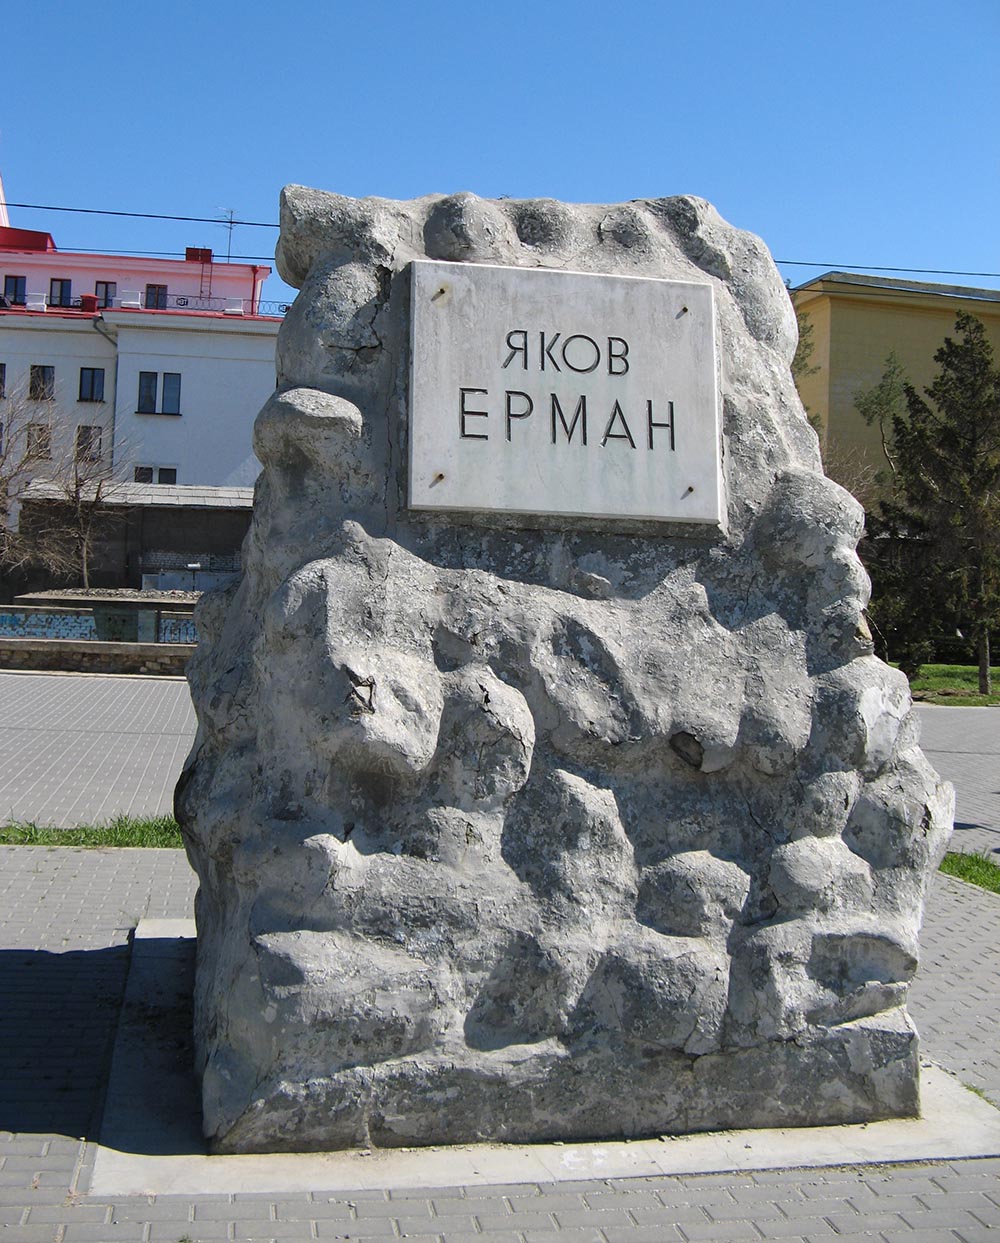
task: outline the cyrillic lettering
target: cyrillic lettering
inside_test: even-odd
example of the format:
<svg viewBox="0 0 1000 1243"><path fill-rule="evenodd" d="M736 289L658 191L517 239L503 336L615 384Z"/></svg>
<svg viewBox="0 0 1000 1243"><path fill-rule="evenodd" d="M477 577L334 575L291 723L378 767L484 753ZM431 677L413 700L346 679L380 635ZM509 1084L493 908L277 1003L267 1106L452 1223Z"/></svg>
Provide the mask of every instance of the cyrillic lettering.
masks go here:
<svg viewBox="0 0 1000 1243"><path fill-rule="evenodd" d="M656 422L653 418L653 403L650 398L647 403L648 446L651 451L654 447L654 428L669 429L669 447L672 452L675 448L674 425L674 401L668 401L669 418L667 422Z"/></svg>
<svg viewBox="0 0 1000 1243"><path fill-rule="evenodd" d="M540 370L545 371L545 361L547 356L555 371L562 372L557 361L553 356L551 351L558 341L562 333L557 332L552 339L550 343L546 347L545 332L544 330L540 332Z"/></svg>
<svg viewBox="0 0 1000 1243"><path fill-rule="evenodd" d="M528 364L527 330L511 330L506 334L505 344L511 349L501 368L506 368L517 354L522 354L522 369L527 370ZM516 345L512 338L520 337L520 343Z"/></svg>
<svg viewBox="0 0 1000 1243"><path fill-rule="evenodd" d="M629 369L628 355L629 351L629 345L625 339L617 337L608 337L608 375L621 375L627 373ZM616 352L612 346L618 345L622 348ZM614 367L616 362L622 363L620 367Z"/></svg>
<svg viewBox="0 0 1000 1243"><path fill-rule="evenodd" d="M579 374L586 374L594 371L600 365L601 353L599 345L591 338L584 334L573 334L567 338L562 347L562 360L569 369ZM586 341L593 349L593 360L589 366L576 366L567 355L567 351L571 344L577 341Z"/></svg>
<svg viewBox="0 0 1000 1243"><path fill-rule="evenodd" d="M580 396L571 422L568 426L557 395L553 393L551 397L551 438L554 445L557 441L557 417L566 436L567 443L571 443L578 421L581 425L582 445L587 446L587 418L586 395Z"/></svg>
<svg viewBox="0 0 1000 1243"><path fill-rule="evenodd" d="M488 412L482 411L468 410L465 403L467 394L487 394L489 390L478 388L468 388L460 387L460 438L480 439L488 440L488 433L473 433L466 430L466 418L471 417L488 417Z"/></svg>
<svg viewBox="0 0 1000 1243"><path fill-rule="evenodd" d="M632 449L636 449L635 443L619 402L616 400L603 437L601 443L603 448L609 439L627 439ZM620 421L624 430L616 433L611 430L616 421Z"/></svg>
<svg viewBox="0 0 1000 1243"><path fill-rule="evenodd" d="M513 419L524 419L531 415L533 408L532 398L526 393L515 390L505 392L506 440L511 442L511 424ZM522 398L525 404L525 408L517 413L512 407L512 399L516 397Z"/></svg>

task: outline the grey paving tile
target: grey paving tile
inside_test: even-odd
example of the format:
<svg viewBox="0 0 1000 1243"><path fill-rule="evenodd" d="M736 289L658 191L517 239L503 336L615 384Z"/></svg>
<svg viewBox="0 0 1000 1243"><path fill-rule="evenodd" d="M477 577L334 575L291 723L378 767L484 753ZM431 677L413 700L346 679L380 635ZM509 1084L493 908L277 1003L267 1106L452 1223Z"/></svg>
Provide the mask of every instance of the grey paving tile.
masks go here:
<svg viewBox="0 0 1000 1243"><path fill-rule="evenodd" d="M724 1222L684 1223L678 1228L685 1240L718 1240L727 1243L741 1243L745 1240L760 1240L761 1234L751 1222Z"/></svg>
<svg viewBox="0 0 1000 1243"><path fill-rule="evenodd" d="M151 1203L144 1197L140 1202L133 1198L116 1200L112 1206L112 1221L120 1224L152 1222L156 1221L187 1222L191 1219L191 1212L186 1200L178 1196Z"/></svg>
<svg viewBox="0 0 1000 1243"><path fill-rule="evenodd" d="M410 1199L459 1200L476 1196L484 1192L488 1194L488 1189L472 1188L467 1189L462 1185L436 1187L432 1189L425 1188L402 1188L388 1190L389 1198L397 1200L402 1199Z"/></svg>
<svg viewBox="0 0 1000 1243"><path fill-rule="evenodd" d="M963 1226L954 1231L955 1236L963 1243L998 1243L1000 1235L995 1227L979 1227L971 1228Z"/></svg>
<svg viewBox="0 0 1000 1243"><path fill-rule="evenodd" d="M373 1218L363 1223L321 1220L316 1223L316 1231L318 1239L350 1239L359 1243L369 1240L380 1242L399 1238L394 1229L392 1218Z"/></svg>
<svg viewBox="0 0 1000 1243"><path fill-rule="evenodd" d="M298 1221L291 1222L271 1221L266 1226L243 1222L238 1223L234 1232L234 1237L237 1243L283 1243L287 1240L296 1243L300 1240L308 1240L315 1237L308 1222Z"/></svg>
<svg viewBox="0 0 1000 1243"><path fill-rule="evenodd" d="M442 1237L444 1243L522 1243L522 1237L519 1232L513 1231L495 1230L485 1234L477 1232L455 1232L446 1230Z"/></svg>
<svg viewBox="0 0 1000 1243"><path fill-rule="evenodd" d="M0 1202L9 1204L16 1203L26 1207L45 1204L64 1204L72 1202L68 1188L43 1188L22 1187L0 1189Z"/></svg>
<svg viewBox="0 0 1000 1243"><path fill-rule="evenodd" d="M853 1190L847 1198L849 1205L860 1213L871 1212L897 1212L912 1211L917 1213L926 1212L929 1206L920 1198L923 1194L894 1194L888 1192L877 1196L871 1193L863 1194Z"/></svg>
<svg viewBox="0 0 1000 1243"><path fill-rule="evenodd" d="M95 1205L83 1204L70 1205L58 1204L32 1206L29 1208L28 1223L35 1224L56 1223L72 1221L79 1223L92 1223L108 1221L110 1211L109 1206L102 1204Z"/></svg>
<svg viewBox="0 0 1000 1243"><path fill-rule="evenodd" d="M220 1222L203 1222L197 1227L182 1220L174 1224L164 1221L153 1222L148 1228L148 1243L176 1243L185 1238L189 1239L194 1243L214 1243L218 1240L226 1240L233 1237L228 1224Z"/></svg>
<svg viewBox="0 0 1000 1243"><path fill-rule="evenodd" d="M404 1210L395 1218L399 1232L408 1234L427 1233L438 1233L447 1228L471 1230L475 1229L475 1219L470 1213L460 1218L430 1218L425 1215L419 1214L409 1215ZM365 1225L365 1220L359 1219L357 1225Z"/></svg>
<svg viewBox="0 0 1000 1243"><path fill-rule="evenodd" d="M826 1218L812 1217L789 1219L774 1218L763 1220L754 1217L754 1223L765 1239L776 1239L794 1240L804 1238L811 1240L837 1237L833 1226Z"/></svg>
<svg viewBox="0 0 1000 1243"><path fill-rule="evenodd" d="M582 1227L598 1229L614 1225L631 1224L631 1219L623 1207L610 1207L601 1209L590 1209L558 1210L554 1214L558 1226L563 1229Z"/></svg>
<svg viewBox="0 0 1000 1243"><path fill-rule="evenodd" d="M199 1203L194 1206L193 1221L198 1222L220 1220L226 1221L257 1220L271 1220L270 1201L265 1200L254 1203L221 1201L216 1203L208 1202Z"/></svg>
<svg viewBox="0 0 1000 1243"><path fill-rule="evenodd" d="M401 1226L404 1220L408 1223L411 1229L419 1227L424 1230L431 1229L438 1231L463 1232L476 1232L478 1219L474 1210L463 1214L455 1213L428 1218L399 1218Z"/></svg>
<svg viewBox="0 0 1000 1243"><path fill-rule="evenodd" d="M913 1229L908 1227L902 1230L885 1230L880 1232L881 1238L886 1243L956 1243L960 1236L956 1231L946 1228Z"/></svg>
<svg viewBox="0 0 1000 1243"><path fill-rule="evenodd" d="M526 1199L509 1198L514 1211L549 1212L560 1211L564 1212L587 1211L588 1207L583 1195L544 1190L539 1195ZM620 1202L616 1197L614 1207L620 1207Z"/></svg>
<svg viewBox="0 0 1000 1243"><path fill-rule="evenodd" d="M137 1239L135 1225L119 1225L84 1223L71 1219L65 1227L59 1243L136 1243Z"/></svg>
<svg viewBox="0 0 1000 1243"><path fill-rule="evenodd" d="M854 1211L847 1197L829 1198L797 1201L790 1200L782 1204L782 1211L789 1219L823 1217L832 1214L850 1215Z"/></svg>
<svg viewBox="0 0 1000 1243"><path fill-rule="evenodd" d="M877 1231L912 1227L897 1214L889 1213L865 1212L867 1213L834 1213L824 1214L838 1233L843 1234L858 1230L862 1225L864 1230L872 1233Z"/></svg>
<svg viewBox="0 0 1000 1243"><path fill-rule="evenodd" d="M948 1203L939 1209L932 1209L920 1214L907 1211L900 1214L905 1224L912 1229L959 1229L964 1226L989 1226L1000 1231L1000 1212L994 1210L992 1213L966 1209Z"/></svg>
<svg viewBox="0 0 1000 1243"><path fill-rule="evenodd" d="M741 1199L731 1205L721 1205L715 1204L707 1206L705 1211L711 1220L721 1222L751 1219L759 1221L785 1217L777 1203L765 1201L745 1202Z"/></svg>
<svg viewBox="0 0 1000 1243"><path fill-rule="evenodd" d="M647 1225L677 1223L704 1223L710 1219L700 1204L679 1204L665 1204L659 1208L635 1207L630 1210L631 1216L641 1225Z"/></svg>
<svg viewBox="0 0 1000 1243"><path fill-rule="evenodd" d="M659 1208L662 1202L653 1189L620 1190L616 1191L610 1188L603 1188L598 1192L588 1192L582 1197L591 1208L598 1209L613 1206L627 1209L640 1208Z"/></svg>
<svg viewBox="0 0 1000 1243"><path fill-rule="evenodd" d="M958 1209L966 1209L977 1214L985 1220L1000 1216L1000 1184L995 1183L990 1187L983 1186L982 1181L978 1179L979 1185L977 1189L968 1189L968 1185L948 1188L945 1192L937 1188L919 1197L927 1209L937 1209L944 1205Z"/></svg>
<svg viewBox="0 0 1000 1243"><path fill-rule="evenodd" d="M318 1219L348 1221L354 1220L355 1214L348 1204L339 1202L275 1200L276 1218L280 1220L314 1220Z"/></svg>
<svg viewBox="0 0 1000 1243"><path fill-rule="evenodd" d="M41 1157L49 1147L48 1143L40 1136L12 1136L8 1139L0 1141L0 1169L6 1158L14 1156L26 1156Z"/></svg>
<svg viewBox="0 0 1000 1243"><path fill-rule="evenodd" d="M598 1228L578 1227L555 1230L541 1230L531 1229L524 1231L525 1243L605 1243L605 1237Z"/></svg>
<svg viewBox="0 0 1000 1243"><path fill-rule="evenodd" d="M406 1202L405 1207L396 1201L358 1201L356 1205L357 1217L362 1220L378 1217L392 1218L398 1216L402 1212L410 1216L419 1215L425 1218L430 1218L430 1206L428 1202L419 1200Z"/></svg>
<svg viewBox="0 0 1000 1243"><path fill-rule="evenodd" d="M534 1182L496 1182L483 1187L467 1188L473 1196L495 1197L507 1196L512 1199L524 1199L540 1195L540 1186ZM576 1186L563 1185L563 1183L549 1183L554 1191L577 1191Z"/></svg>
<svg viewBox="0 0 1000 1243"><path fill-rule="evenodd" d="M68 1180L68 1175L66 1171L58 1170L51 1171L43 1170L32 1179L32 1186L42 1189L49 1188L63 1188L67 1186Z"/></svg>
<svg viewBox="0 0 1000 1243"><path fill-rule="evenodd" d="M679 1228L671 1223L667 1223L659 1226L608 1227L604 1232L609 1243L669 1243L683 1238Z"/></svg>
<svg viewBox="0 0 1000 1243"><path fill-rule="evenodd" d="M433 1215L439 1218L454 1216L467 1216L481 1211L493 1214L501 1214L507 1211L504 1197L470 1195L469 1197L457 1198L452 1197L442 1198L435 1197L429 1201ZM402 1206L400 1211L404 1211L405 1200L400 1200L393 1192L392 1201ZM576 1207L581 1206L582 1201L578 1196ZM537 1197L530 1202L537 1203Z"/></svg>
<svg viewBox="0 0 1000 1243"><path fill-rule="evenodd" d="M576 1193L587 1194L610 1188L612 1184L611 1180L588 1179L586 1180L570 1180L520 1185L514 1188L508 1188L506 1193L511 1199L527 1193L548 1194L563 1194ZM640 1182L640 1179L633 1177L628 1179L617 1180L633 1186Z"/></svg>
<svg viewBox="0 0 1000 1243"><path fill-rule="evenodd" d="M0 1230L0 1239L9 1239L11 1243L56 1243L56 1232L58 1228L51 1225L21 1225Z"/></svg>

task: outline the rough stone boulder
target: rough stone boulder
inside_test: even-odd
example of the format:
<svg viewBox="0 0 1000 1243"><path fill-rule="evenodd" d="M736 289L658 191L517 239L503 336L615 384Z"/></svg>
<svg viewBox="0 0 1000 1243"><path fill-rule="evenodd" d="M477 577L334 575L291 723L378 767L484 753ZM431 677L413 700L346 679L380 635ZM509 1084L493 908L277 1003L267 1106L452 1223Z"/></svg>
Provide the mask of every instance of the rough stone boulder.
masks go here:
<svg viewBox="0 0 1000 1243"><path fill-rule="evenodd" d="M917 1038L905 1009L926 885L950 831L951 796L921 756L905 678L875 658L863 615L869 584L855 552L864 517L855 500L823 475L816 443L788 373L797 335L791 304L765 247L689 196L600 207L433 196L407 203L347 198L291 187L283 195L279 269L301 292L280 330L277 390L256 419L255 448L263 466L239 584L204 598L190 679L201 726L176 801L199 887L196 1040L207 1134L216 1151L240 1152L502 1140L605 1138L733 1127L835 1123L914 1114L918 1107ZM430 259L664 278L712 285L716 303L726 518L720 526L413 512L406 500L411 259Z"/></svg>

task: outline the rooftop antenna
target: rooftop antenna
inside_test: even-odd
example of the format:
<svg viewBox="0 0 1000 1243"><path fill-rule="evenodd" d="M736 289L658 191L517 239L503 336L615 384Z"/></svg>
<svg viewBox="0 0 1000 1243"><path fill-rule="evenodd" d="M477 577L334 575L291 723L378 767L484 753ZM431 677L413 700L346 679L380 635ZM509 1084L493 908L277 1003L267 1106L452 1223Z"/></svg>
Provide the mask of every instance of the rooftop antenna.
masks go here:
<svg viewBox="0 0 1000 1243"><path fill-rule="evenodd" d="M236 212L234 208L219 209L222 213L222 222L226 224L228 229L226 263L231 262L231 244Z"/></svg>
<svg viewBox="0 0 1000 1243"><path fill-rule="evenodd" d="M0 226L5 228L10 227L2 176L0 176Z"/></svg>

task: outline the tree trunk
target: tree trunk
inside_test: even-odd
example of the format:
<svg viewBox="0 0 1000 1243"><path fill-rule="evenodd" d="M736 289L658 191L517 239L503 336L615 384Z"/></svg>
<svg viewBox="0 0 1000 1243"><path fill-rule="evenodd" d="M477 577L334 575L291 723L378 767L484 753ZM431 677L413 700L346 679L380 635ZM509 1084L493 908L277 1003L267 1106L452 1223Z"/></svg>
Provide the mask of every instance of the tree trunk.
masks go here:
<svg viewBox="0 0 1000 1243"><path fill-rule="evenodd" d="M977 644L978 652L979 678L979 693L985 695L990 695L992 691L990 660L990 647L989 624L985 622L980 625Z"/></svg>

